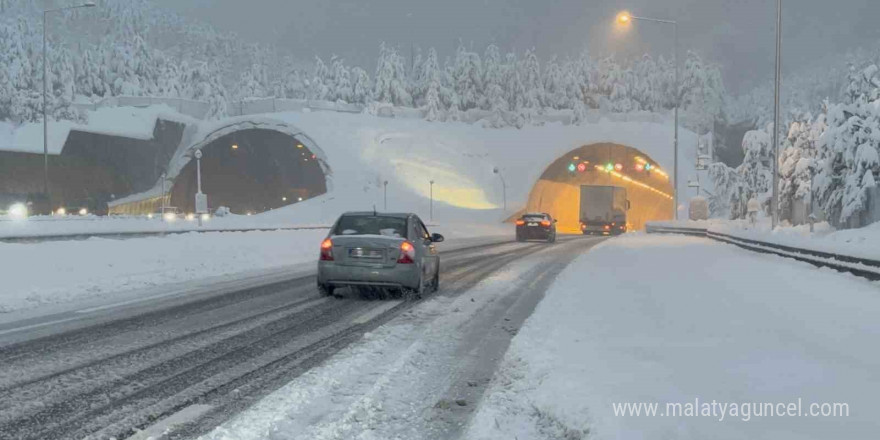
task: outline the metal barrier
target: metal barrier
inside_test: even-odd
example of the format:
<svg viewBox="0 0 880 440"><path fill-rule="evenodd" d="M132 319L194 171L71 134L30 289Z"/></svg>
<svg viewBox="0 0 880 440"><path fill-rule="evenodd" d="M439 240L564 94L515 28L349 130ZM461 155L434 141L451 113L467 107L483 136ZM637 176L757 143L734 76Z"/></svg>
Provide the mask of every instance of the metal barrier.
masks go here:
<svg viewBox="0 0 880 440"><path fill-rule="evenodd" d="M659 233L678 234L703 237L737 246L752 251L780 256L806 262L818 267L826 267L843 272L847 272L873 281L880 280L880 261L871 259L801 248L739 237L733 235L716 232L706 229L647 224L645 229L649 233Z"/></svg>

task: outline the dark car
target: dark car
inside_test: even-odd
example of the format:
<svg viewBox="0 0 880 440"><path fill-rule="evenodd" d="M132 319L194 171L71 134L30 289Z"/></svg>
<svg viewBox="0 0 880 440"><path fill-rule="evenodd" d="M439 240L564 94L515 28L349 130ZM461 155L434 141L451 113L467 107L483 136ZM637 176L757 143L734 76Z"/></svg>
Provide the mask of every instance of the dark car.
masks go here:
<svg viewBox="0 0 880 440"><path fill-rule="evenodd" d="M328 236L321 244L317 281L319 291L325 295L331 295L336 287L355 287L380 288L409 297L420 297L423 293L436 291L439 286L440 259L435 244L444 240L441 234L430 234L422 221L415 214L404 213L349 212L342 215L333 226Z"/></svg>
<svg viewBox="0 0 880 440"><path fill-rule="evenodd" d="M548 242L556 242L556 224L557 220L553 219L550 214L544 213L526 213L520 219L516 220L516 237L517 241L536 240L545 240Z"/></svg>

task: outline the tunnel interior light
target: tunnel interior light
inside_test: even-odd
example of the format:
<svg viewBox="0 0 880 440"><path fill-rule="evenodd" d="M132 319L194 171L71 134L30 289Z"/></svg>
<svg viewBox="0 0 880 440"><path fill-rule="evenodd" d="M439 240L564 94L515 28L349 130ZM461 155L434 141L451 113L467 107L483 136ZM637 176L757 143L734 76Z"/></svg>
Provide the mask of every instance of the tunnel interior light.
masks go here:
<svg viewBox="0 0 880 440"><path fill-rule="evenodd" d="M236 150L240 147L236 144L234 144L230 147L234 150Z"/></svg>
<svg viewBox="0 0 880 440"><path fill-rule="evenodd" d="M568 169L570 172L574 172L576 169L576 165L574 163L570 163L568 167Z"/></svg>
<svg viewBox="0 0 880 440"><path fill-rule="evenodd" d="M574 156L573 159L575 161L579 160L580 159L579 156Z"/></svg>
<svg viewBox="0 0 880 440"><path fill-rule="evenodd" d="M287 201L287 197L282 197L282 201Z"/></svg>
<svg viewBox="0 0 880 440"><path fill-rule="evenodd" d="M638 171L644 171L646 169L644 165L640 164L636 164L635 169Z"/></svg>
<svg viewBox="0 0 880 440"><path fill-rule="evenodd" d="M621 179L625 181L646 189L658 194L668 199L672 200L674 198L672 196L651 186L639 181L635 180L628 176L617 172L607 167L596 166L596 170L605 171L613 176Z"/></svg>
<svg viewBox="0 0 880 440"><path fill-rule="evenodd" d="M295 146L297 146L297 148L301 149L305 147L300 143L299 143Z"/></svg>

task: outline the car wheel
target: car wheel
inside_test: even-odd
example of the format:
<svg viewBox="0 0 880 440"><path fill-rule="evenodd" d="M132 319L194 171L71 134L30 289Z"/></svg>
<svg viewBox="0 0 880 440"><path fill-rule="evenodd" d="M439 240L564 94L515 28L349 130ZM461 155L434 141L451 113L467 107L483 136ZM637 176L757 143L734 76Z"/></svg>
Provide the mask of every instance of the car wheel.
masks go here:
<svg viewBox="0 0 880 440"><path fill-rule="evenodd" d="M317 286L318 293L322 296L332 296L334 292L335 288L333 286L326 284L320 284L320 282Z"/></svg>
<svg viewBox="0 0 880 440"><path fill-rule="evenodd" d="M426 290L426 288L423 276L420 276L419 281L417 287L405 287L401 288L400 293L404 300L416 300L422 298Z"/></svg>

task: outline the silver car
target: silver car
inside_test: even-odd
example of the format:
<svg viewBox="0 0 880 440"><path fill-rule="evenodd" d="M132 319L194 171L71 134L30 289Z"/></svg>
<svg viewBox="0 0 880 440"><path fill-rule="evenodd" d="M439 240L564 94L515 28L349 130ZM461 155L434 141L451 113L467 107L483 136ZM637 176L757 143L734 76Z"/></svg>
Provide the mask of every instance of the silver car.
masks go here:
<svg viewBox="0 0 880 440"><path fill-rule="evenodd" d="M325 295L332 295L335 288L344 286L385 288L405 296L419 297L424 293L436 291L439 287L439 255L434 244L445 240L441 234L430 234L418 216L408 213L350 212L342 215L332 227L329 235L321 244L317 278L318 290Z"/></svg>

